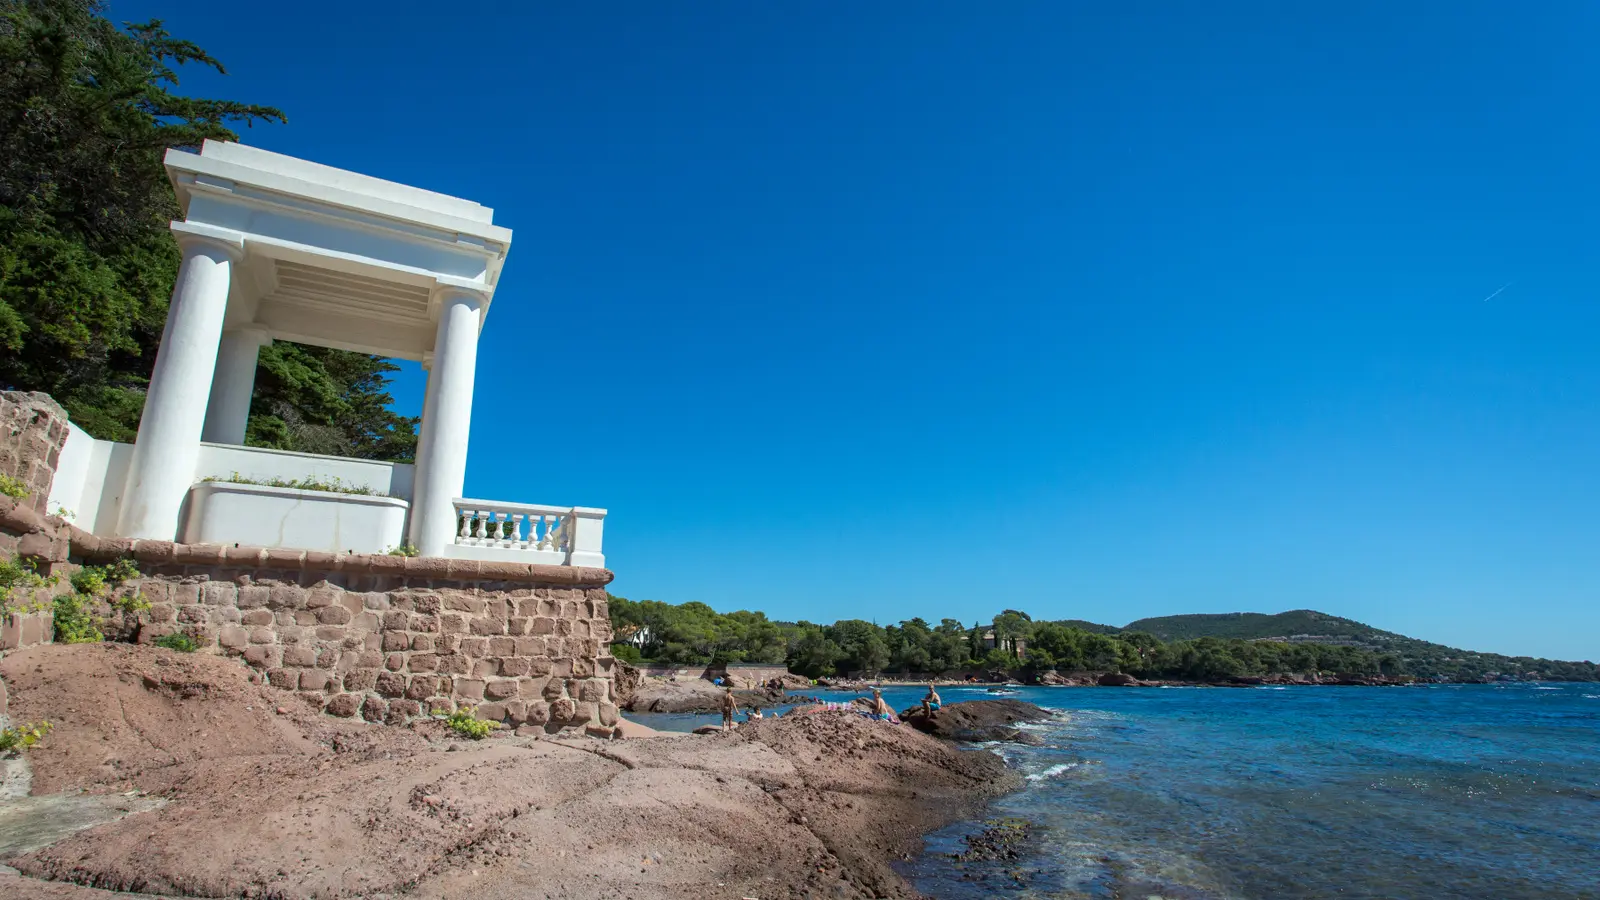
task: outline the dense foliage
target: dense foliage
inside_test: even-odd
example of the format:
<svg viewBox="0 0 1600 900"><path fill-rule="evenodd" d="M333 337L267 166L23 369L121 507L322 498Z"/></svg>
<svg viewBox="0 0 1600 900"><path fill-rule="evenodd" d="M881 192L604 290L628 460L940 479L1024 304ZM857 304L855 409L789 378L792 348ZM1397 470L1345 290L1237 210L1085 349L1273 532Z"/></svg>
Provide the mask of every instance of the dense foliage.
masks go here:
<svg viewBox="0 0 1600 900"><path fill-rule="evenodd" d="M1207 637L1296 643L1339 644L1399 657L1406 671L1421 675L1468 679L1506 673L1536 673L1551 680L1599 680L1594 663L1550 660L1523 656L1515 657L1463 650L1377 629L1359 622L1310 610L1295 610L1277 614L1242 613L1185 615L1144 619L1129 624L1124 630L1149 632L1165 640L1183 640Z"/></svg>
<svg viewBox="0 0 1600 900"><path fill-rule="evenodd" d="M65 407L74 422L96 437L124 442L134 439L179 260L167 223L180 214L161 161L166 148L197 149L205 139L237 140L231 126L285 120L274 107L181 96L177 70L190 63L224 72L222 65L191 42L175 39L156 21L119 28L106 18L100 0L0 0L0 388L46 391ZM391 413L384 388L394 365L369 355L281 344L264 349L247 442L253 445L360 457L409 460L414 454L416 420Z"/></svg>
<svg viewBox="0 0 1600 900"><path fill-rule="evenodd" d="M1600 672L1593 664L1511 659L1503 668L1461 668L1459 659L1488 656L1450 649L1452 663L1432 656L1410 656L1391 648L1359 646L1350 641L1316 642L1201 636L1167 642L1151 633L1075 621L1035 621L1025 612L1010 609L971 627L948 617L935 625L919 617L884 627L862 620L845 620L826 625L770 621L763 613L743 611L721 614L702 603L670 604L611 597L610 612L617 639L612 652L625 661L651 660L667 664L752 663L787 665L791 671L808 676L996 672L1033 676L1043 672L1121 672L1141 678L1210 681L1246 676L1327 673L1468 677L1505 674L1600 681ZM1403 637L1411 645L1439 647Z"/></svg>

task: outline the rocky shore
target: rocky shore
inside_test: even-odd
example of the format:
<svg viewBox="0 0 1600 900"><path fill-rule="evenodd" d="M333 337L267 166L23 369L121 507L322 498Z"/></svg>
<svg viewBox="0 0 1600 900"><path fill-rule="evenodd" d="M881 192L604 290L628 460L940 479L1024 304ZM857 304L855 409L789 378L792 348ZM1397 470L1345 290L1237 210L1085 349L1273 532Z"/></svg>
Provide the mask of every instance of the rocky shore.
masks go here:
<svg viewBox="0 0 1600 900"><path fill-rule="evenodd" d="M663 736L618 741L500 732L483 741L464 740L433 719L394 728L329 718L296 698L253 682L235 661L138 646L100 644L25 650L0 659L13 721L51 720L56 728L27 755L32 797L0 802L0 836L19 836L0 855L0 895L68 900L117 897L265 897L566 898L915 898L887 862L918 851L922 834L968 816L1019 781L993 754L966 752L928 735L845 712L811 711L749 724L713 737Z"/></svg>

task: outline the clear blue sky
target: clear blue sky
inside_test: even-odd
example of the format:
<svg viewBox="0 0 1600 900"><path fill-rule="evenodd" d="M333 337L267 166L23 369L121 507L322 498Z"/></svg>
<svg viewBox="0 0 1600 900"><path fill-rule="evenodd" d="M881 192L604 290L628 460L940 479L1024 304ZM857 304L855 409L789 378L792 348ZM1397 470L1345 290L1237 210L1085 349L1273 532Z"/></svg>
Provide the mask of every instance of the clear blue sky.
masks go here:
<svg viewBox="0 0 1600 900"><path fill-rule="evenodd" d="M1417 636L1482 650L1600 660L1600 129L1596 7L1583 3L1003 3L278 3L274 5L118 0L116 18L160 17L227 63L230 78L193 77L189 90L282 106L291 122L244 133L255 145L493 205L516 238L481 346L468 492L487 498L609 507L606 550L623 596L757 609L785 619L988 617L1005 607L1119 624L1154 614L1314 608ZM420 405L414 366L398 387L402 409Z"/></svg>

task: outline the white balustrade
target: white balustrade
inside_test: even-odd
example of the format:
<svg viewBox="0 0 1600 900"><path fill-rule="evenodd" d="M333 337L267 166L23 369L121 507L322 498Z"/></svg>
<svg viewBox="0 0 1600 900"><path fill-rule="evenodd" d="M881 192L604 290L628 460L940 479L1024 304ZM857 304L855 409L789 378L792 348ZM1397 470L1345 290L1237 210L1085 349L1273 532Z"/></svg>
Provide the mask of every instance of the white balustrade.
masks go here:
<svg viewBox="0 0 1600 900"><path fill-rule="evenodd" d="M603 567L604 559L601 548L605 510L580 507L561 507L459 498L454 501L457 517L457 532L449 555L465 558Z"/></svg>

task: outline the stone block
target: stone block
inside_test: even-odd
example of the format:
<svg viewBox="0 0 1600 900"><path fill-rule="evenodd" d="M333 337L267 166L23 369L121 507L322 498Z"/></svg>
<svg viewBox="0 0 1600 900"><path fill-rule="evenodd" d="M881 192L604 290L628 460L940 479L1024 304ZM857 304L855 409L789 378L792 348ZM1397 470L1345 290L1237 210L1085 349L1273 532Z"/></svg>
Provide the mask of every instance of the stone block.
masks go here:
<svg viewBox="0 0 1600 900"><path fill-rule="evenodd" d="M467 632L467 618L459 613L444 613L439 616L441 634L460 634Z"/></svg>
<svg viewBox="0 0 1600 900"><path fill-rule="evenodd" d="M531 670L529 659L518 657L507 657L499 660L499 675L511 677L529 676Z"/></svg>
<svg viewBox="0 0 1600 900"><path fill-rule="evenodd" d="M390 607L390 599L387 594L379 592L368 592L361 595L363 605L365 609L376 611L387 611Z"/></svg>
<svg viewBox="0 0 1600 900"><path fill-rule="evenodd" d="M577 700L591 702L598 702L608 699L609 683L601 679L588 679L578 683Z"/></svg>
<svg viewBox="0 0 1600 900"><path fill-rule="evenodd" d="M480 705L476 708L476 716L480 719L493 722L504 722L506 717L506 704L502 702L488 702Z"/></svg>
<svg viewBox="0 0 1600 900"><path fill-rule="evenodd" d="M485 606L484 601L464 592L451 590L442 592L440 596L445 609L478 615L483 613Z"/></svg>
<svg viewBox="0 0 1600 900"><path fill-rule="evenodd" d="M237 603L238 587L231 582L223 581L212 581L202 585L201 594L202 602L207 605L214 606L231 606Z"/></svg>
<svg viewBox="0 0 1600 900"><path fill-rule="evenodd" d="M321 691L326 689L329 681L328 673L318 669L301 670L299 681L299 689L310 691Z"/></svg>
<svg viewBox="0 0 1600 900"><path fill-rule="evenodd" d="M436 654L428 653L412 653L408 660L408 666L411 672L431 672L437 670L439 663L439 658Z"/></svg>
<svg viewBox="0 0 1600 900"><path fill-rule="evenodd" d="M411 637L410 649L414 651L427 652L432 652L435 648L435 637L428 634L418 634Z"/></svg>
<svg viewBox="0 0 1600 900"><path fill-rule="evenodd" d="M364 668L350 671L344 677L343 684L346 691L359 692L371 691L375 688L379 671L373 668Z"/></svg>
<svg viewBox="0 0 1600 900"><path fill-rule="evenodd" d="M402 610L391 610L383 614L382 621L382 626L385 631L406 631L409 624L409 614Z"/></svg>
<svg viewBox="0 0 1600 900"><path fill-rule="evenodd" d="M531 619L524 617L514 616L507 619L507 634L514 636L522 636L528 634L530 626Z"/></svg>
<svg viewBox="0 0 1600 900"><path fill-rule="evenodd" d="M576 719L577 705L573 700L564 697L553 701L549 704L549 715L550 721L559 724L575 724L581 720Z"/></svg>
<svg viewBox="0 0 1600 900"><path fill-rule="evenodd" d="M566 697L566 689L565 680L558 678L549 678L544 682L541 690L541 694L544 700L553 701Z"/></svg>
<svg viewBox="0 0 1600 900"><path fill-rule="evenodd" d="M322 641L341 642L346 638L346 629L339 625L331 625L325 624L317 626L313 631L317 639Z"/></svg>
<svg viewBox="0 0 1600 900"><path fill-rule="evenodd" d="M409 719L421 713L421 706L417 701L408 699L397 699L390 702L389 707L384 720L387 725L404 725Z"/></svg>
<svg viewBox="0 0 1600 900"><path fill-rule="evenodd" d="M411 677L407 685L405 696L414 700L423 700L438 692L438 679L430 675L416 675Z"/></svg>
<svg viewBox="0 0 1600 900"><path fill-rule="evenodd" d="M362 611L354 616L351 622L351 628L366 632L378 631L381 627L381 618L379 614L369 611Z"/></svg>
<svg viewBox="0 0 1600 900"><path fill-rule="evenodd" d="M477 679L457 678L454 683L454 694L460 698L477 701L484 699L486 684L484 680Z"/></svg>
<svg viewBox="0 0 1600 900"><path fill-rule="evenodd" d="M439 614L443 608L441 598L436 594L428 593L414 596L413 601L413 607L416 612L431 615Z"/></svg>
<svg viewBox="0 0 1600 900"><path fill-rule="evenodd" d="M527 725L542 726L550 721L550 706L543 702L528 702L526 706L525 716Z"/></svg>
<svg viewBox="0 0 1600 900"><path fill-rule="evenodd" d="M406 688L406 681L404 676L393 672L384 672L377 675L375 689L381 696L393 698L403 696Z"/></svg>
<svg viewBox="0 0 1600 900"><path fill-rule="evenodd" d="M411 642L409 636L403 632L395 631L389 631L382 634L382 649L387 652L395 652L409 650Z"/></svg>
<svg viewBox="0 0 1600 900"><path fill-rule="evenodd" d="M471 671L470 659L464 655L452 654L439 657L437 672L455 675L463 675Z"/></svg>
<svg viewBox="0 0 1600 900"><path fill-rule="evenodd" d="M223 647L235 650L242 650L249 644L249 635L246 629L237 625L225 625L219 631L218 640Z"/></svg>
<svg viewBox="0 0 1600 900"><path fill-rule="evenodd" d="M344 625L350 623L353 614L347 609L339 605L332 605L317 610L317 620L324 625Z"/></svg>
<svg viewBox="0 0 1600 900"><path fill-rule="evenodd" d="M336 695L329 700L324 710L329 714L343 718L351 718L359 711L362 698L355 694L346 693Z"/></svg>
<svg viewBox="0 0 1600 900"><path fill-rule="evenodd" d="M247 647L244 651L244 660L253 667L266 669L277 668L281 663L281 651L277 646L270 644L257 644Z"/></svg>
<svg viewBox="0 0 1600 900"><path fill-rule="evenodd" d="M316 665L317 655L314 647L302 644L285 646L283 654L283 665L295 667L312 667Z"/></svg>
<svg viewBox="0 0 1600 900"><path fill-rule="evenodd" d="M572 723L591 723L597 721L598 711L598 704L592 702L576 701L571 719Z"/></svg>
<svg viewBox="0 0 1600 900"><path fill-rule="evenodd" d="M488 639L488 655L498 657L511 656L515 654L515 640L510 637L493 637Z"/></svg>
<svg viewBox="0 0 1600 900"><path fill-rule="evenodd" d="M520 637L515 639L514 644L515 655L531 657L546 655L547 644L545 639L536 637Z"/></svg>
<svg viewBox="0 0 1600 900"><path fill-rule="evenodd" d="M473 677L482 678L489 678L498 675L499 669L499 660L491 658L481 658L474 661L470 673Z"/></svg>
<svg viewBox="0 0 1600 900"><path fill-rule="evenodd" d="M267 674L269 683L273 686L281 689L292 690L298 687L298 671L289 669L278 668L269 670Z"/></svg>
<svg viewBox="0 0 1600 900"><path fill-rule="evenodd" d="M333 606L338 598L337 592L325 586L319 586L310 590L306 598L306 609L319 610Z"/></svg>
<svg viewBox="0 0 1600 900"><path fill-rule="evenodd" d="M556 634L557 628L556 619L548 616L541 616L533 618L530 625L529 634L536 636L544 636Z"/></svg>
<svg viewBox="0 0 1600 900"><path fill-rule="evenodd" d="M376 669L382 666L384 659L383 655L378 651L369 649L362 649L359 655L356 665L359 668L369 668Z"/></svg>
<svg viewBox="0 0 1600 900"><path fill-rule="evenodd" d="M304 609L306 604L307 592L304 588L293 585L276 585L270 588L268 604L272 609Z"/></svg>
<svg viewBox="0 0 1600 900"><path fill-rule="evenodd" d="M486 683L484 695L489 700L505 700L517 696L518 690L518 682L514 679L493 679Z"/></svg>
<svg viewBox="0 0 1600 900"><path fill-rule="evenodd" d="M184 624L200 624L207 623L210 618L210 608L197 605L183 606L177 610L177 621Z"/></svg>
<svg viewBox="0 0 1600 900"><path fill-rule="evenodd" d="M151 608L147 613L150 621L156 623L170 623L175 621L176 617L176 609L169 603L153 603Z"/></svg>
<svg viewBox="0 0 1600 900"><path fill-rule="evenodd" d="M384 663L385 668L392 672L400 672L405 666L405 654L396 652L387 654Z"/></svg>
<svg viewBox="0 0 1600 900"><path fill-rule="evenodd" d="M244 611L240 620L245 624L252 626L268 626L274 624L274 616L271 611L263 608L254 608Z"/></svg>
<svg viewBox="0 0 1600 900"><path fill-rule="evenodd" d="M439 633L439 617L435 615L417 613L410 616L408 627L410 631L434 634Z"/></svg>
<svg viewBox="0 0 1600 900"><path fill-rule="evenodd" d="M572 673L574 677L583 678L592 678L595 674L595 666L593 658L583 657L573 659L572 663L573 669Z"/></svg>
<svg viewBox="0 0 1600 900"><path fill-rule="evenodd" d="M619 709L614 705L607 702L602 702L598 704L597 713L597 718L600 724L606 726L615 726L619 719Z"/></svg>
<svg viewBox="0 0 1600 900"><path fill-rule="evenodd" d="M553 662L547 657L537 656L529 659L530 670L530 674L536 677L543 676L548 676L552 674Z"/></svg>
<svg viewBox="0 0 1600 900"><path fill-rule="evenodd" d="M363 702L361 708L362 717L368 722L379 722L383 721L388 709L388 703L382 699L368 696Z"/></svg>
<svg viewBox="0 0 1600 900"><path fill-rule="evenodd" d="M470 620L469 627L470 633L478 636L499 635L504 633L506 624L504 619L495 619L484 617L476 617Z"/></svg>
<svg viewBox="0 0 1600 900"><path fill-rule="evenodd" d="M296 625L309 627L314 626L318 624L315 611L301 609L293 610L293 619Z"/></svg>
<svg viewBox="0 0 1600 900"><path fill-rule="evenodd" d="M487 640L483 638L465 638L461 641L460 652L467 657L481 657L486 654L488 645Z"/></svg>

